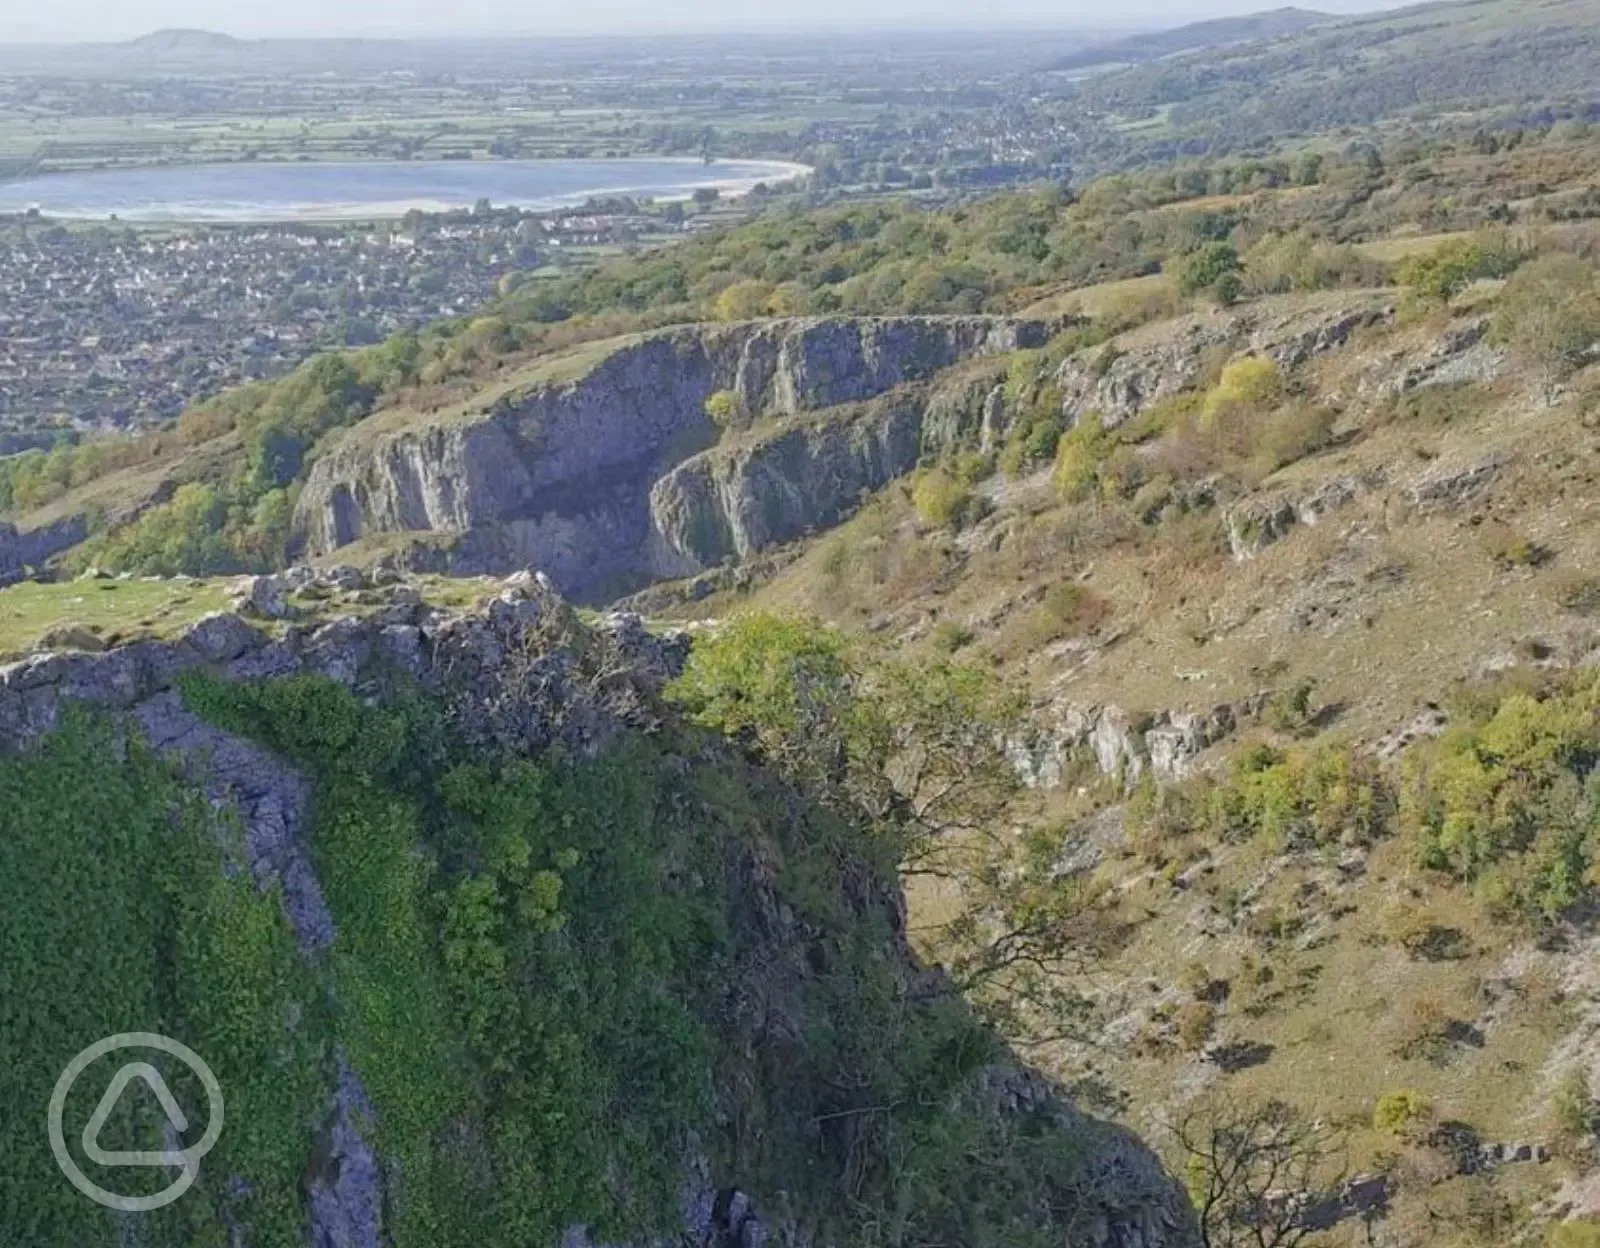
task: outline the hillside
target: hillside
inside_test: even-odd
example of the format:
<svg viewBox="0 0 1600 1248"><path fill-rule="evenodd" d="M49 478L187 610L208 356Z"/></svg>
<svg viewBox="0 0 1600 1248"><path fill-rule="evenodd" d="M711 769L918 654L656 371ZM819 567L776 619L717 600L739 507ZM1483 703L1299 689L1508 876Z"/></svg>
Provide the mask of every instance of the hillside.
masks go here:
<svg viewBox="0 0 1600 1248"><path fill-rule="evenodd" d="M1077 70L1105 66L1137 64L1181 53L1222 47L1297 33L1310 27L1338 20L1331 15L1293 7L1286 7L1248 16L1203 21L1094 46L1063 59L1055 67L1062 70Z"/></svg>
<svg viewBox="0 0 1600 1248"><path fill-rule="evenodd" d="M1468 132L1475 126L1513 126L1535 119L1588 118L1588 90L1600 59L1600 15L1587 0L1556 0L1531 6L1518 0L1468 0L1462 3L1431 4L1316 26L1283 38L1180 55L1086 81L1077 87L1082 103L1132 118L1159 117L1161 127L1147 134L1146 159L1206 149L1215 154L1253 149L1272 140L1312 136L1347 126L1362 127L1424 122Z"/></svg>
<svg viewBox="0 0 1600 1248"><path fill-rule="evenodd" d="M1107 74L1080 89L1231 142L1267 135L1316 97L1387 120L1471 98L1471 115L1323 138L1308 146L920 208L884 201L773 213L739 228L512 290L478 315L340 354L192 408L170 430L0 460L0 932L25 954L0 997L0 1023L28 1056L0 1086L0 1134L49 1092L48 1052L150 1016L216 1051L254 1129L232 1136L170 1242L347 1245L1066 1245L1070 1248L1595 1248L1600 1224L1600 226L1600 145L1576 104L1594 7L1552 0L1532 23L1491 0L1407 11ZM98 1243L121 1231L63 1196L40 1142L20 1126L0 1153L0 1213L29 1217L19 1243ZM1537 116L1517 103L1555 31ZM86 909L112 934L80 959Z"/></svg>
<svg viewBox="0 0 1600 1248"><path fill-rule="evenodd" d="M359 575L302 579L290 630L216 611L164 641L48 655L0 668L0 922L9 956L0 1023L16 1057L0 1077L0 1210L7 1242L37 1245L222 1242L379 1248L608 1243L1061 1243L1077 1224L1101 1226L1099 1243L1188 1248L1197 1241L1180 1189L1127 1133L1087 1118L1003 1050L944 978L911 955L889 841L696 729L659 699L662 684L683 668L683 645L652 639L626 616L591 631L529 575L494 584L467 610L425 605L414 587L365 583ZM194 1195L128 1229L62 1184L33 1114L68 1056L98 1036L157 1027L202 1051L226 1092L228 1125ZM161 1118L137 1111L114 1124L121 1147L155 1144ZM130 1178L94 1168L98 1181L127 1193ZM84 914L96 916L92 956L84 957Z"/></svg>

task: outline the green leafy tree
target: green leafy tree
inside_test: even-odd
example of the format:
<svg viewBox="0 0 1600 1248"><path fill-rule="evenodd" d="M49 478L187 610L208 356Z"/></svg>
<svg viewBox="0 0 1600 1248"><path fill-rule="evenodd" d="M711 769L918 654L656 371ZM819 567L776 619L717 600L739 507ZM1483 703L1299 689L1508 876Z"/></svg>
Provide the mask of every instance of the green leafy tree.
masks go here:
<svg viewBox="0 0 1600 1248"><path fill-rule="evenodd" d="M1231 243L1224 241L1213 241L1204 244L1181 261L1179 269L1179 290L1185 295L1193 295L1205 291L1213 290L1224 277L1238 272L1241 267L1240 255Z"/></svg>

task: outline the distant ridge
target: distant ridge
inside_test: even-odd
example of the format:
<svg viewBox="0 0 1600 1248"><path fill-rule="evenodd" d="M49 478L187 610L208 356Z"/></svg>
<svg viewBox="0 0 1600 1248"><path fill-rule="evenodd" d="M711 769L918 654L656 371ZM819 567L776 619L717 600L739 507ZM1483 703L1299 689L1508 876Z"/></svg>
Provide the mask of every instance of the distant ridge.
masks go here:
<svg viewBox="0 0 1600 1248"><path fill-rule="evenodd" d="M166 28L134 39L123 45L127 50L155 54L229 52L240 49L244 41L222 33L196 29Z"/></svg>
<svg viewBox="0 0 1600 1248"><path fill-rule="evenodd" d="M1133 36L1077 52L1057 63L1056 68L1065 70L1122 64L1138 64L1181 53L1294 34L1314 26L1337 20L1334 15L1293 7L1286 7L1251 15L1203 21L1168 30Z"/></svg>

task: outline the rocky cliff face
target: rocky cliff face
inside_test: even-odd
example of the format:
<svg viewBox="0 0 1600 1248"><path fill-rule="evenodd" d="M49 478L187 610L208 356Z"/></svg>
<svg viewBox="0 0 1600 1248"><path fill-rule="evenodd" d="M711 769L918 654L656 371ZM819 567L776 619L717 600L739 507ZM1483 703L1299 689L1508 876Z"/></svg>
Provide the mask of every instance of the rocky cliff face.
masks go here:
<svg viewBox="0 0 1600 1248"><path fill-rule="evenodd" d="M308 850L308 809L317 799L306 779L284 760L199 718L178 691L182 673L197 669L229 681L275 680L310 673L377 697L396 671L449 706L452 721L470 738L533 759L557 744L583 755L603 750L618 733L656 730L662 714L654 692L683 662L684 642L647 636L634 616L611 616L586 636L568 607L525 572L477 610L453 613L426 607L402 587L370 614L290 626L276 638L237 614L209 616L176 643L141 643L101 653L45 653L0 669L0 760L50 734L71 702L97 706L172 761L217 804L237 810L250 871L262 891L275 890L303 957L314 960L339 947L340 931ZM1019 1220L1044 1217L1065 1242L1104 1248L1193 1248L1199 1240L1186 1199L1144 1145L1127 1132L1081 1115L1047 1082L1002 1056L977 1073L963 1094L968 1112L1027 1133L1062 1131L1076 1156L1070 1191L1052 1190L1042 1212L1016 1211ZM830 936L796 914L780 888L776 845L753 841L725 861L730 922L754 940L711 998L724 1002L730 1054L785 1053L801 1045L800 1010L831 950ZM396 1197L387 1187L394 1173L373 1141L373 1123L383 1121L357 1071L340 1054L317 1163L303 1179L308 1241L315 1248L382 1248ZM719 1149L690 1147L682 1159L681 1242L703 1248L819 1243L794 1197L814 1176L769 1191ZM885 922L886 944L877 957L892 968L907 1007L950 993L940 974L918 968L903 938L903 902L892 882L855 863L845 874L844 914ZM731 1080L728 1095L751 1097L753 1122L782 1104L783 1061L771 1074L751 1059L746 1080ZM573 1226L563 1242L574 1247L594 1242L585 1226ZM721 1121L738 1122L746 1112L731 1102L720 1107Z"/></svg>
<svg viewBox="0 0 1600 1248"><path fill-rule="evenodd" d="M515 390L476 412L379 432L371 422L352 430L315 465L301 498L295 524L300 544L314 555L379 534L440 534L454 538L446 563L455 572L501 571L533 563L579 600L598 599L765 540L780 540L836 514L844 499L907 470L916 459L916 418L900 409L875 434L855 419L835 420L741 458L739 451L691 466L685 462L716 445L721 432L705 411L708 398L725 390L748 417L787 418L873 399L970 358L1039 344L1043 325L986 317L931 318L784 321L669 331L621 346L579 380ZM652 499L652 488L682 466L686 473ZM739 481L764 497L738 493Z"/></svg>
<svg viewBox="0 0 1600 1248"><path fill-rule="evenodd" d="M20 532L12 525L0 522L0 587L22 578L29 567L38 567L57 554L85 540L88 534L87 521L82 517L72 517L31 532Z"/></svg>

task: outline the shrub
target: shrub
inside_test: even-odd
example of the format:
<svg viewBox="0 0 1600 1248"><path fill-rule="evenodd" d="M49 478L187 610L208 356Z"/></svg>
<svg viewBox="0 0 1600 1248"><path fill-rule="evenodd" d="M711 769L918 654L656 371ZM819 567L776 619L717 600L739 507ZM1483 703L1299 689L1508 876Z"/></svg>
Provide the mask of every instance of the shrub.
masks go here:
<svg viewBox="0 0 1600 1248"><path fill-rule="evenodd" d="M1511 692L1439 740L1417 748L1406 760L1399 807L1400 825L1424 867L1445 871L1463 880L1484 880L1501 908L1531 917L1553 918L1590 894L1590 866L1596 831L1594 769L1600 753L1600 677L1591 674L1565 687L1541 693Z"/></svg>
<svg viewBox="0 0 1600 1248"><path fill-rule="evenodd" d="M744 415L742 405L734 391L724 389L716 391L708 397L705 403L705 413L720 428L730 428L742 422Z"/></svg>
<svg viewBox="0 0 1600 1248"><path fill-rule="evenodd" d="M1430 302L1445 302L1478 279L1504 277L1515 269L1525 256L1501 234L1486 237L1448 240L1427 253L1411 257L1401 263L1396 270L1396 282L1418 298Z"/></svg>
<svg viewBox="0 0 1600 1248"><path fill-rule="evenodd" d="M957 622L946 620L937 624L932 631L930 638L930 644L941 653L951 654L971 644L977 636L972 629Z"/></svg>
<svg viewBox="0 0 1600 1248"><path fill-rule="evenodd" d="M1299 735L1308 731L1312 723L1311 700L1315 685L1314 681L1304 680L1287 689L1281 690L1273 695L1266 708L1266 720L1277 731L1292 735Z"/></svg>
<svg viewBox="0 0 1600 1248"><path fill-rule="evenodd" d="M1336 416L1329 408L1309 404L1293 404L1278 411L1265 420L1256 438L1256 462L1263 472L1273 472L1327 447L1332 436Z"/></svg>
<svg viewBox="0 0 1600 1248"><path fill-rule="evenodd" d="M1505 569L1535 567L1548 560L1550 554L1533 541L1501 521L1488 520L1477 529L1479 547L1495 563Z"/></svg>
<svg viewBox="0 0 1600 1248"><path fill-rule="evenodd" d="M1578 575L1570 578L1560 587L1557 597L1558 604L1565 610L1584 617L1600 615L1600 577L1588 575Z"/></svg>
<svg viewBox="0 0 1600 1248"><path fill-rule="evenodd" d="M1373 1112L1372 1125L1375 1130L1391 1133L1402 1133L1414 1123L1425 1121L1431 1116L1431 1103L1423 1094L1415 1090L1401 1090L1383 1094L1377 1101Z"/></svg>
<svg viewBox="0 0 1600 1248"><path fill-rule="evenodd" d="M971 488L940 467L919 473L913 485L912 500L918 516L923 524L936 528L960 528L976 519L978 514L978 500Z"/></svg>
<svg viewBox="0 0 1600 1248"><path fill-rule="evenodd" d="M1094 631L1110 612L1109 604L1087 587L1071 582L1054 586L1046 594L1040 606L1040 614L1051 627L1056 637L1085 634Z"/></svg>
<svg viewBox="0 0 1600 1248"><path fill-rule="evenodd" d="M715 303L715 315L721 321L737 321L755 319L767 315L769 303L775 292L774 285L754 278L734 282L721 292Z"/></svg>
<svg viewBox="0 0 1600 1248"><path fill-rule="evenodd" d="M1202 413L1202 427L1214 428L1231 413L1240 409L1258 408L1274 402L1281 396L1283 385L1282 374L1277 364L1268 357L1249 356L1232 362L1225 367L1217 384L1206 398Z"/></svg>
<svg viewBox="0 0 1600 1248"><path fill-rule="evenodd" d="M1189 1052L1197 1051L1204 1047L1214 1033L1217 1017L1217 1009L1209 1002L1197 1000L1185 1003L1178 1011L1176 1025L1180 1044Z"/></svg>
<svg viewBox="0 0 1600 1248"><path fill-rule="evenodd" d="M1567 254L1552 254L1534 260L1512 275L1500 297L1493 328L1495 340L1517 347L1540 364L1557 373L1569 372L1587 360L1600 337L1600 274L1592 263Z"/></svg>
<svg viewBox="0 0 1600 1248"><path fill-rule="evenodd" d="M1054 485L1061 497L1068 502L1080 502L1094 496L1099 490L1101 468L1115 444L1096 417L1085 416L1074 429L1060 438L1055 450Z"/></svg>
<svg viewBox="0 0 1600 1248"><path fill-rule="evenodd" d="M1573 1068L1561 1082L1553 1096L1552 1109L1558 1126L1564 1134L1576 1140L1586 1139L1594 1134L1597 1108L1586 1072L1579 1068Z"/></svg>

